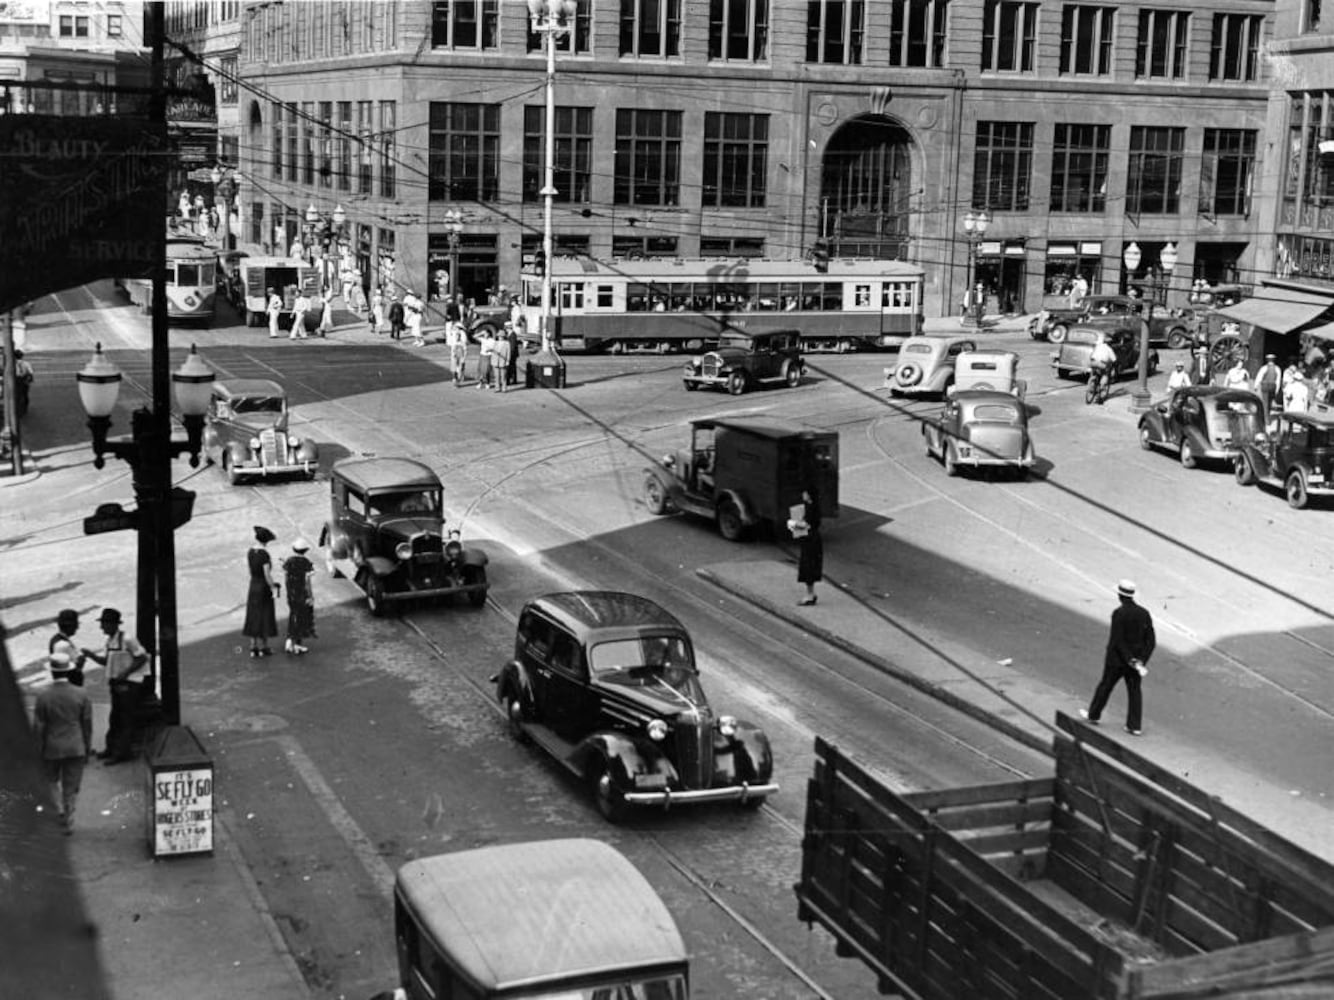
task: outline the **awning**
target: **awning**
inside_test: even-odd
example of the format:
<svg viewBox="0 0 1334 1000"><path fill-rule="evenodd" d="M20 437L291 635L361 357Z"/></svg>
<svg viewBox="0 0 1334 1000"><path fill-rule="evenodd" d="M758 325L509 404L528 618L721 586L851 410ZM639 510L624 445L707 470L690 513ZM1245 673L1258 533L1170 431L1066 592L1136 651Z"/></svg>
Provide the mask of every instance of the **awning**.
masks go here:
<svg viewBox="0 0 1334 1000"><path fill-rule="evenodd" d="M1256 296L1217 310L1218 315L1280 333L1287 333L1310 322L1334 304L1334 298L1288 290L1262 288Z"/></svg>
<svg viewBox="0 0 1334 1000"><path fill-rule="evenodd" d="M1304 333L1316 338L1328 341L1334 341L1334 323L1326 323L1312 328L1304 332Z"/></svg>

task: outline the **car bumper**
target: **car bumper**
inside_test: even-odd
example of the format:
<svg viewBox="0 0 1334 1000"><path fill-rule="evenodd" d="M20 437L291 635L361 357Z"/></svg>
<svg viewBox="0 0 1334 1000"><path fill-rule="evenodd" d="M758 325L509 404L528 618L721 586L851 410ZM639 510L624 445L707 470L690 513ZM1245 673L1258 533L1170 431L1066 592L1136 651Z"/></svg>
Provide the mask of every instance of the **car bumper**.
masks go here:
<svg viewBox="0 0 1334 1000"><path fill-rule="evenodd" d="M265 478L301 474L307 474L318 464L314 461L293 463L281 465L244 465L235 467L236 474L243 476L255 476Z"/></svg>
<svg viewBox="0 0 1334 1000"><path fill-rule="evenodd" d="M621 794L625 802L635 805L658 805L665 809L677 804L689 805L709 802L740 801L771 795L778 791L778 785L773 783L751 785L745 784L728 786L717 788L674 791L670 789L647 791L626 791Z"/></svg>
<svg viewBox="0 0 1334 1000"><path fill-rule="evenodd" d="M725 387L727 385L732 373L731 372L713 376L709 376L694 374L687 374L683 375L683 382L697 385Z"/></svg>
<svg viewBox="0 0 1334 1000"><path fill-rule="evenodd" d="M1234 461L1241 453L1241 449L1232 447L1220 448L1215 447L1200 451L1195 453L1196 457L1209 460L1224 461Z"/></svg>
<svg viewBox="0 0 1334 1000"><path fill-rule="evenodd" d="M489 583L477 583L473 584L386 590L382 596L386 602L425 599L477 592L487 592Z"/></svg>
<svg viewBox="0 0 1334 1000"><path fill-rule="evenodd" d="M1019 467L1032 467L1035 463L1035 458L1009 458L986 455L976 455L972 456L955 456L956 465L981 467L986 466Z"/></svg>

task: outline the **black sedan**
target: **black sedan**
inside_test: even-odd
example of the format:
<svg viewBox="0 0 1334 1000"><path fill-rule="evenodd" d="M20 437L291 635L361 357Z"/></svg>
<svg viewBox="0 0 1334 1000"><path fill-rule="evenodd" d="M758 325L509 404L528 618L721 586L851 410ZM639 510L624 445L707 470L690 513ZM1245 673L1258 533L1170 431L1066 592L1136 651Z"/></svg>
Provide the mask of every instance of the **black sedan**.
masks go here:
<svg viewBox="0 0 1334 1000"><path fill-rule="evenodd" d="M1146 450L1157 448L1178 455L1184 468L1194 468L1200 460L1230 462L1236 459L1243 444L1251 442L1265 433L1265 415L1262 399L1253 392L1210 385L1201 385L1178 389L1167 399L1159 402L1139 419L1139 437L1141 445Z"/></svg>

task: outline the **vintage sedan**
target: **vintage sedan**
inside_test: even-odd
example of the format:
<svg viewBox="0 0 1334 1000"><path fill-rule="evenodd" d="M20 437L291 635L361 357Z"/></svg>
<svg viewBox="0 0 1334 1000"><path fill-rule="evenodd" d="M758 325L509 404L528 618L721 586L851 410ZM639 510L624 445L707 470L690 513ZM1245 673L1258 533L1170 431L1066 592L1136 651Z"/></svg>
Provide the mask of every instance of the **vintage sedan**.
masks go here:
<svg viewBox="0 0 1334 1000"><path fill-rule="evenodd" d="M1179 349L1190 343L1197 322L1195 311L1160 308L1149 310L1145 300L1123 295L1089 295L1076 307L1060 304L1046 306L1029 324L1029 335L1034 339L1046 339L1055 344L1063 342L1069 330L1078 325L1089 325L1107 328L1143 319L1148 319L1151 345L1165 345L1172 349Z"/></svg>
<svg viewBox="0 0 1334 1000"><path fill-rule="evenodd" d="M973 389L955 391L945 402L938 416L923 423L922 429L927 455L940 459L948 476L956 475L963 467L1012 469L1016 478L1023 478L1037 460L1028 430L1027 406L1009 392Z"/></svg>
<svg viewBox="0 0 1334 1000"><path fill-rule="evenodd" d="M953 388L957 391L973 389L1003 391L1022 399L1026 392L1026 381L1018 376L1019 356L1016 352L1004 350L980 350L960 353L956 358Z"/></svg>
<svg viewBox="0 0 1334 1000"><path fill-rule="evenodd" d="M1285 412L1277 416L1278 427L1275 434L1258 434L1251 440L1243 443L1234 465L1236 480L1241 485L1260 484L1282 490L1290 506L1297 510L1307 507L1312 497L1334 497L1334 409L1318 403L1310 412Z"/></svg>
<svg viewBox="0 0 1334 1000"><path fill-rule="evenodd" d="M465 547L458 531L446 530L443 509L443 486L437 475L427 466L412 459L388 457L340 460L330 472L331 514L318 539L331 576L348 576L363 590L371 615L383 616L391 605L402 601L465 597L474 608L484 605L488 588L486 553L472 547Z"/></svg>
<svg viewBox="0 0 1334 1000"><path fill-rule="evenodd" d="M965 337L924 335L907 338L901 345L896 366L884 369L885 384L891 395L944 395L954 383L956 360L961 353L977 351L976 341Z"/></svg>
<svg viewBox="0 0 1334 1000"><path fill-rule="evenodd" d="M799 385L805 373L805 367L800 350L800 331L786 330L751 333L730 330L721 334L716 348L687 362L682 373L685 390L693 391L702 386L726 389L731 394L738 395L760 385L771 384L792 387Z"/></svg>
<svg viewBox="0 0 1334 1000"><path fill-rule="evenodd" d="M548 594L529 602L519 615L514 655L492 680L515 737L535 743L590 788L598 809L609 822L620 821L632 807L731 801L754 809L779 788L772 782L773 760L767 735L753 724L713 711L701 686L690 635L678 618L647 598L623 592L585 591Z"/></svg>
<svg viewBox="0 0 1334 1000"><path fill-rule="evenodd" d="M1178 389L1167 399L1159 402L1141 417L1139 423L1139 441L1145 450L1157 448L1178 455L1184 468L1193 468L1202 460L1234 462L1243 444L1264 433L1266 420L1263 402L1256 393L1212 385L1200 385Z"/></svg>
<svg viewBox="0 0 1334 1000"><path fill-rule="evenodd" d="M1051 364L1059 378L1066 379L1079 375L1088 375L1091 370L1090 360L1093 349L1099 337L1105 338L1115 352L1116 362L1112 377L1113 381L1121 375L1136 372L1138 364L1140 337L1139 330L1132 326L1111 329L1089 326L1078 326L1071 329L1057 351L1052 356ZM1159 359L1157 350L1150 350L1148 361L1148 370L1151 374L1157 370Z"/></svg>
<svg viewBox="0 0 1334 1000"><path fill-rule="evenodd" d="M244 479L266 479L294 475L313 478L318 470L318 450L314 441L290 433L288 401L284 390L277 382L261 379L225 379L214 382L205 421L203 447L208 460L217 464L233 485Z"/></svg>

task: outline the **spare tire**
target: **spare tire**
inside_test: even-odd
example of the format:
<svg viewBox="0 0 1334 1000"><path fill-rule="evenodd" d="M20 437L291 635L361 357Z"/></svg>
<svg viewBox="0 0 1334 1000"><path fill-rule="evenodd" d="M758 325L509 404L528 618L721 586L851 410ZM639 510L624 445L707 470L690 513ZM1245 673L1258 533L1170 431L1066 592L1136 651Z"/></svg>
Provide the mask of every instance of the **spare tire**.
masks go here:
<svg viewBox="0 0 1334 1000"><path fill-rule="evenodd" d="M899 385L906 386L916 385L923 378L923 369L916 362L907 362L899 365L895 372L895 380Z"/></svg>

